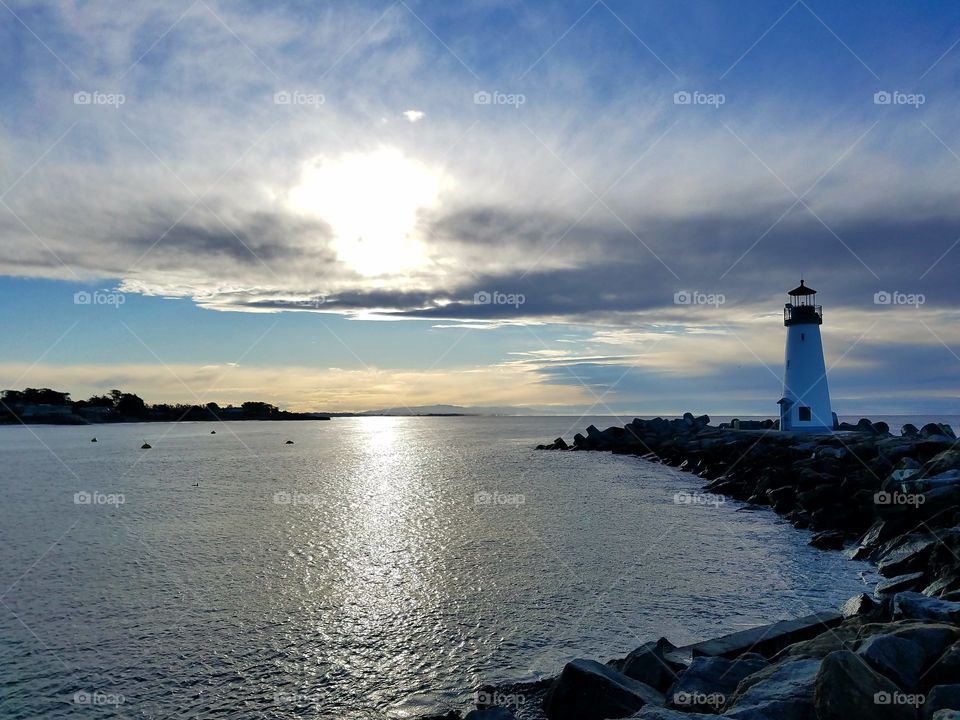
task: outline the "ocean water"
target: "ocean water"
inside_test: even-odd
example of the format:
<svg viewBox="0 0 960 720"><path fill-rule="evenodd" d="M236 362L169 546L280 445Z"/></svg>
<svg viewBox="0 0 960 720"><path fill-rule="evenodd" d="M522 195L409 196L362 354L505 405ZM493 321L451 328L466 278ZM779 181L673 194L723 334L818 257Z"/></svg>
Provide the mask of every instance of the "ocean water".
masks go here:
<svg viewBox="0 0 960 720"><path fill-rule="evenodd" d="M442 703L464 709L479 684L550 676L574 656L608 659L662 635L679 644L832 607L864 588L868 566L805 546L807 536L765 510L750 510L736 503L683 504L674 496L702 487L698 478L633 458L599 453L536 452L533 445L578 431L591 421L604 428L615 418L345 418L322 422L0 427L0 688L0 718L399 718Z"/></svg>

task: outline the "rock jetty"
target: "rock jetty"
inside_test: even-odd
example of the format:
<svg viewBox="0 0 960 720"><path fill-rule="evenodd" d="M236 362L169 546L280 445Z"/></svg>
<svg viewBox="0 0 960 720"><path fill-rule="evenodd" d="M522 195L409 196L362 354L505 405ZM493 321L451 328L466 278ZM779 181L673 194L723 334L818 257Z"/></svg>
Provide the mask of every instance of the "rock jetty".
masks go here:
<svg viewBox="0 0 960 720"><path fill-rule="evenodd" d="M636 419L622 427L589 428L568 444L562 437L537 449L576 451L592 450L634 455L695 474L705 481L704 497L720 494L772 509L799 528L813 531L810 544L875 562L882 578L873 595L851 597L839 610L778 622L679 648L665 638L651 639L625 657L604 662L581 657L568 662L555 677L535 683L478 688L476 709L466 715L471 720L598 720L629 717L650 720L702 720L719 717L747 720L960 720L960 445L951 427L931 422L921 428L906 424L896 437L885 423L863 419L827 436L780 432L773 421L738 422L712 427L708 416L688 413L677 419ZM434 717L452 720L461 716L453 711Z"/></svg>

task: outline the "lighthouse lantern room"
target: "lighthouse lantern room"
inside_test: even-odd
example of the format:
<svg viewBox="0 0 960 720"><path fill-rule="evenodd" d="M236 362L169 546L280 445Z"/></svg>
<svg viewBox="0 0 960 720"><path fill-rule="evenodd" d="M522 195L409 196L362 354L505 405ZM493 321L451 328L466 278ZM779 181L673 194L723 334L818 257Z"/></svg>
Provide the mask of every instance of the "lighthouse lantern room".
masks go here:
<svg viewBox="0 0 960 720"><path fill-rule="evenodd" d="M789 299L784 308L784 324L787 329L783 397L777 402L780 406L780 429L784 431L794 431L828 433L836 426L836 419L831 408L820 330L822 322L822 307L816 304L816 291L808 287L802 279L799 286L788 292Z"/></svg>

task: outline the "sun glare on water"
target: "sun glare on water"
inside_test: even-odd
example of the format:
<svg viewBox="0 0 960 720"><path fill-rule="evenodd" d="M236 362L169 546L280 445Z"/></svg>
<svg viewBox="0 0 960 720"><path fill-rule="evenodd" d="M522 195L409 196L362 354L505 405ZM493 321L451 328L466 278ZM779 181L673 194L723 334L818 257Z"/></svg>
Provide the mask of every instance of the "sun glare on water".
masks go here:
<svg viewBox="0 0 960 720"><path fill-rule="evenodd" d="M295 211L319 217L330 225L334 234L334 247L340 260L362 275L373 276L398 273L423 265L426 261L422 242L415 235L418 211L436 204L440 189L440 176L423 163L407 157L397 149L385 147L372 152L348 154L334 159L320 157L305 166L300 184L289 192L289 202Z"/></svg>

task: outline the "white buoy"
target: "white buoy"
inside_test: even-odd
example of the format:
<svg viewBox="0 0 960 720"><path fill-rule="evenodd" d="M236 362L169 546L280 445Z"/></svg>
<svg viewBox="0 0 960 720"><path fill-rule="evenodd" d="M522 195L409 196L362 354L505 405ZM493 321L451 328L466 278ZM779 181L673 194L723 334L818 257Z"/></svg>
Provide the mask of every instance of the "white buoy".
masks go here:
<svg viewBox="0 0 960 720"><path fill-rule="evenodd" d="M832 411L826 373L820 329L822 322L822 307L816 304L816 291L806 286L801 279L800 286L788 292L789 299L784 308L784 324L787 329L783 397L777 402L780 406L780 430L828 433L837 425Z"/></svg>

